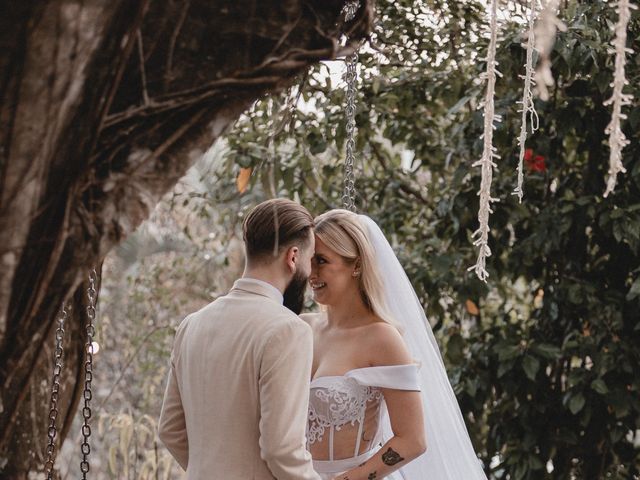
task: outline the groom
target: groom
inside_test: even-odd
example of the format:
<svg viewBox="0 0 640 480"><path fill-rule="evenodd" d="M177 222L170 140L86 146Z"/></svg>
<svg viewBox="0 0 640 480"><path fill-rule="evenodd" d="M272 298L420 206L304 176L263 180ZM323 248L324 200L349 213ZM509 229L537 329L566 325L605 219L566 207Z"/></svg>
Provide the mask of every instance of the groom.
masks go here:
<svg viewBox="0 0 640 480"><path fill-rule="evenodd" d="M313 344L310 327L295 315L301 311L314 248L313 219L306 209L293 201L276 199L261 203L250 212L243 225L246 258L245 271L228 294L185 318L178 328L171 357L171 367L159 423L159 437L186 472L188 479L261 480L319 480L305 446L305 434Z"/></svg>

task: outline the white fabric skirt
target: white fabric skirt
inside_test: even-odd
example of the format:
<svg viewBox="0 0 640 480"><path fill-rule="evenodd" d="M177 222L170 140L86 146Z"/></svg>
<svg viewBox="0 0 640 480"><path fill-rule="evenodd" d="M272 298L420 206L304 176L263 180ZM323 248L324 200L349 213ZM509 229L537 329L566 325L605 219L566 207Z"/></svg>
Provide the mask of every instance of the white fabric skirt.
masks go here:
<svg viewBox="0 0 640 480"><path fill-rule="evenodd" d="M349 470L362 464L372 457L378 450L373 450L358 456L340 460L329 461L331 460L322 461L314 460L313 463L314 470L320 475L321 480L332 480L337 476L348 471ZM379 479L384 478L386 480L403 480L401 475L395 472Z"/></svg>

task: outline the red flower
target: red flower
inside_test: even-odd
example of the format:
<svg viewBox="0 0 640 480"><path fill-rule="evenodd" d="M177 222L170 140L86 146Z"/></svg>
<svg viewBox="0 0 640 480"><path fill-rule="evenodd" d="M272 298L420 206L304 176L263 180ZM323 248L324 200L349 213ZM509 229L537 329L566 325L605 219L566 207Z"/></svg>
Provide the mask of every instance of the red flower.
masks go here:
<svg viewBox="0 0 640 480"><path fill-rule="evenodd" d="M531 162L533 155L533 149L529 148L527 150L526 148L524 155L524 159L527 163Z"/></svg>
<svg viewBox="0 0 640 480"><path fill-rule="evenodd" d="M528 169L534 172L545 172L547 169L545 161L545 157L541 155L533 155L533 149L526 149L524 157L524 160Z"/></svg>

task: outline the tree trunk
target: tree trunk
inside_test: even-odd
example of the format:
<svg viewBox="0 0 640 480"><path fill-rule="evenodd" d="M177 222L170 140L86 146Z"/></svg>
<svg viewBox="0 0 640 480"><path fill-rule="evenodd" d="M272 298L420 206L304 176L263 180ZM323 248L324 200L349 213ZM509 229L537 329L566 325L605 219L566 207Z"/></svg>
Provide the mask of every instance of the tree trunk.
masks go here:
<svg viewBox="0 0 640 480"><path fill-rule="evenodd" d="M142 223L155 205L197 159L256 99L287 87L314 62L344 54L351 47L339 48L340 31L345 29L353 40L366 36L371 26L373 3L365 0L354 21L345 26L340 19L343 0L226 1L202 0L60 0L3 2L0 7L0 338L0 475L17 477L41 468L42 448L46 441L48 399L56 314L64 301L73 297L74 308L68 322L65 364L59 421L68 427L82 382L83 328L82 307L86 280L91 267L99 264L109 250Z"/></svg>

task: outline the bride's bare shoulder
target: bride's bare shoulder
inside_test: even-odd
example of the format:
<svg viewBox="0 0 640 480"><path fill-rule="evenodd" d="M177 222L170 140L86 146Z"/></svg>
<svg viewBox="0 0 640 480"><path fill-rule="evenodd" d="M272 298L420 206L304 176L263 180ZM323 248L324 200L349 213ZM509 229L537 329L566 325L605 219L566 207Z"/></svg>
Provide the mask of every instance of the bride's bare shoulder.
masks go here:
<svg viewBox="0 0 640 480"><path fill-rule="evenodd" d="M371 364L375 366L380 365L410 364L412 360L401 334L396 327L382 321L369 325L367 335L371 352L375 352L374 356L371 360Z"/></svg>

